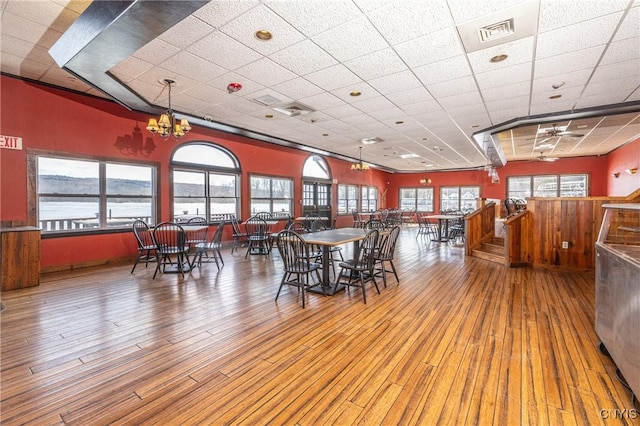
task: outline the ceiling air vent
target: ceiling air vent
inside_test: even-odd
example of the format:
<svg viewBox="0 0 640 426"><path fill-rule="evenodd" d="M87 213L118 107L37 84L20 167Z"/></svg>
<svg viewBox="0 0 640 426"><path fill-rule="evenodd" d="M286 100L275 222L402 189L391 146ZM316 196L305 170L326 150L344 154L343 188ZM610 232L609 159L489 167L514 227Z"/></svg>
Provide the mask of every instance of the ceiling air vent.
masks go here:
<svg viewBox="0 0 640 426"><path fill-rule="evenodd" d="M514 23L513 19L508 19L503 21L492 24L478 29L478 35L481 43L491 42L491 41L514 34Z"/></svg>
<svg viewBox="0 0 640 426"><path fill-rule="evenodd" d="M257 102L266 106L269 106L277 104L281 102L281 100L274 97L270 95L266 95L253 99Z"/></svg>
<svg viewBox="0 0 640 426"><path fill-rule="evenodd" d="M302 115L312 112L314 111L307 106L303 104L295 102L283 104L271 108L281 113L292 117Z"/></svg>

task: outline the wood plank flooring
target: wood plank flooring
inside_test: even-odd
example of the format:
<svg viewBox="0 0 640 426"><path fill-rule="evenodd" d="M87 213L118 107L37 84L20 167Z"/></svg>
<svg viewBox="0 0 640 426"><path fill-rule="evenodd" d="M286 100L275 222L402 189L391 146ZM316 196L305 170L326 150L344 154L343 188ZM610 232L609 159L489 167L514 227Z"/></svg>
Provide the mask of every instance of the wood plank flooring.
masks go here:
<svg viewBox="0 0 640 426"><path fill-rule="evenodd" d="M632 406L630 394L615 377L615 365L597 349L599 341L594 330L594 274L508 268L464 255L462 249L416 237L416 228L403 228L395 255L400 284L389 274L387 287L379 295L368 285L366 306L358 289L329 297L309 293L305 310L295 288L283 288L277 303L274 299L282 272L278 255L245 257L242 248L232 256L228 248L222 252L226 265L219 271L210 263L184 276L165 274L152 281L153 267L139 267L130 275L131 263L44 275L40 286L1 293L6 308L1 314L1 424L6 425L220 425L224 424L261 425L547 425L640 424L640 413Z"/></svg>

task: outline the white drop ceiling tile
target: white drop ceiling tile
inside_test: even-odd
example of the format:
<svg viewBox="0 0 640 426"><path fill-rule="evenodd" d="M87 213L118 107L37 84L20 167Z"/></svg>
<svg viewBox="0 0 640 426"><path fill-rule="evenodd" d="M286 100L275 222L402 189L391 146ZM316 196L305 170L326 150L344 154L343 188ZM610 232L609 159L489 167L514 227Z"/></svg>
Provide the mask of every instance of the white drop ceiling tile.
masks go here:
<svg viewBox="0 0 640 426"><path fill-rule="evenodd" d="M582 96L576 103L576 108L587 108L599 106L632 101L638 99L629 98L634 91L630 90L628 91L621 91L597 93L595 94Z"/></svg>
<svg viewBox="0 0 640 426"><path fill-rule="evenodd" d="M614 38L614 41L619 41L628 38L636 38L640 32L640 4L636 0L635 7L631 8L624 19Z"/></svg>
<svg viewBox="0 0 640 426"><path fill-rule="evenodd" d="M220 31L235 39L241 43L266 56L299 42L303 40L304 36L292 26L280 17L270 9L264 5L260 5L249 10L245 13L226 24L220 27ZM255 31L259 30L267 30L273 34L273 38L268 41L263 41L255 37ZM247 32L247 28L254 29Z"/></svg>
<svg viewBox="0 0 640 426"><path fill-rule="evenodd" d="M625 98L637 88L640 84L640 77L637 75L613 80L607 80L595 82L591 82L585 89L582 96L586 97L594 95L605 94L610 93L613 100L617 97L623 99L617 102L623 102ZM623 96L619 97L621 93ZM617 91L618 95L615 94Z"/></svg>
<svg viewBox="0 0 640 426"><path fill-rule="evenodd" d="M640 58L636 58L614 64L602 65L597 68L593 75L591 82L597 82L615 79L631 76L638 76L640 80Z"/></svg>
<svg viewBox="0 0 640 426"><path fill-rule="evenodd" d="M41 80L46 83L58 86L63 86L76 91L88 93L90 91L91 87L75 77L71 77L68 72L56 66L50 66L41 77ZM27 60L27 66L32 65L39 68L42 64L37 63ZM40 72L37 68L33 71ZM24 62L21 66L25 66ZM105 97L104 93L101 97ZM27 74L28 74L32 71L30 70Z"/></svg>
<svg viewBox="0 0 640 426"><path fill-rule="evenodd" d="M172 95L172 108L177 112L195 115L194 113L197 111L207 109L209 102L196 98L185 93L181 93L174 96Z"/></svg>
<svg viewBox="0 0 640 426"><path fill-rule="evenodd" d="M422 87L411 89L401 92L392 93L387 95L386 97L397 106L402 107L415 104L433 99L431 95L426 89Z"/></svg>
<svg viewBox="0 0 640 426"><path fill-rule="evenodd" d="M160 39L155 39L142 47L134 53L133 57L152 64L157 65L163 62L179 52L181 49Z"/></svg>
<svg viewBox="0 0 640 426"><path fill-rule="evenodd" d="M37 80L38 79L46 74L51 65L38 62L19 56L9 53L2 53L2 62L1 71L11 74ZM58 80L59 76L56 76L56 81L60 82L63 80Z"/></svg>
<svg viewBox="0 0 640 426"><path fill-rule="evenodd" d="M564 98L553 100L547 99L547 102L532 102L530 109L532 115L546 114L551 112L562 111L567 111L572 109L577 101L576 97L571 98Z"/></svg>
<svg viewBox="0 0 640 426"><path fill-rule="evenodd" d="M640 57L640 31L638 36L634 38L629 38L616 42L610 44L607 49L599 65L604 65L613 64L626 61L630 59Z"/></svg>
<svg viewBox="0 0 640 426"><path fill-rule="evenodd" d="M338 106L346 104L341 99L330 93L321 93L319 94L299 99L299 101L315 110L324 110L324 109Z"/></svg>
<svg viewBox="0 0 640 426"><path fill-rule="evenodd" d="M239 68L235 70L238 74L247 78L258 82L264 85L269 86L277 84L296 78L297 76L280 65L267 58L263 58Z"/></svg>
<svg viewBox="0 0 640 426"><path fill-rule="evenodd" d="M480 129L491 127L492 123L490 118L486 111L467 115L455 115L454 120L458 125L461 129L469 135Z"/></svg>
<svg viewBox="0 0 640 426"><path fill-rule="evenodd" d="M380 96L373 98L355 102L351 102L352 106L353 106L363 112L367 113L371 113L377 111L382 111L387 110L392 108L396 108L387 98Z"/></svg>
<svg viewBox="0 0 640 426"><path fill-rule="evenodd" d="M461 55L449 59L415 68L414 70L417 77L421 80L423 84L428 85L450 80L470 75L472 75L465 55Z"/></svg>
<svg viewBox="0 0 640 426"><path fill-rule="evenodd" d="M438 62L465 54L463 47L459 40L457 33L453 27L448 27L416 39L398 45L394 47L398 54L407 64L411 68Z"/></svg>
<svg viewBox="0 0 640 426"><path fill-rule="evenodd" d="M584 88L579 86L573 87L567 87L563 86L563 87L556 90L551 90L543 92L532 93L531 100L532 105L539 103L545 103L557 101L561 101L558 103L563 103L569 99L576 100L579 98ZM563 96L559 99L548 99L552 96L556 96L557 95ZM555 109L552 111L559 111L561 110Z"/></svg>
<svg viewBox="0 0 640 426"><path fill-rule="evenodd" d="M340 64L306 75L305 78L325 90L329 91L361 82L361 79L342 64Z"/></svg>
<svg viewBox="0 0 640 426"><path fill-rule="evenodd" d="M320 1L280 0L268 0L264 2L267 7L274 11L285 20L291 23L295 23L296 28L308 37L312 37L350 20L357 16L362 15L357 6L351 0L332 0L330 4Z"/></svg>
<svg viewBox="0 0 640 426"><path fill-rule="evenodd" d="M51 27L57 31L62 32L66 31L69 27L77 18L79 14L58 4L51 2L27 1L3 1L2 14L3 26L10 19L15 19L8 16L11 15L24 19L44 27Z"/></svg>
<svg viewBox="0 0 640 426"><path fill-rule="evenodd" d="M489 112L493 125L495 125L506 122L515 118L520 117L525 117L530 115L528 107L519 107L521 108L513 109L493 110Z"/></svg>
<svg viewBox="0 0 640 426"><path fill-rule="evenodd" d="M298 77L279 84L274 85L273 89L293 99L303 98L319 94L324 91L320 88L302 77Z"/></svg>
<svg viewBox="0 0 640 426"><path fill-rule="evenodd" d="M62 34L61 32L50 30L45 26L26 19L17 15L6 12L2 14L2 24L0 29L2 36L9 34L18 39L49 49ZM51 36L55 33L55 37Z"/></svg>
<svg viewBox="0 0 640 426"><path fill-rule="evenodd" d="M396 45L442 29L453 26L445 0L432 0L427 2L418 0L405 0L400 2L388 2L382 7L368 13L369 19L391 45Z"/></svg>
<svg viewBox="0 0 640 426"><path fill-rule="evenodd" d="M488 102L495 101L511 97L528 96L530 89L530 84L527 80L522 82L501 86L499 86L488 89L482 91L482 95L485 101Z"/></svg>
<svg viewBox="0 0 640 426"><path fill-rule="evenodd" d="M344 122L349 124L349 125L361 127L362 126L381 125L377 121L370 116L366 114L362 114L362 112L356 109L357 114L351 114L347 116L342 116L341 118ZM349 106L350 108L354 108L350 105ZM370 128L369 126L364 128Z"/></svg>
<svg viewBox="0 0 640 426"><path fill-rule="evenodd" d="M436 98L447 97L462 93L477 91L477 87L475 79L471 76L465 76L463 77L426 86L430 93Z"/></svg>
<svg viewBox="0 0 640 426"><path fill-rule="evenodd" d="M402 61L398 55L390 48L386 48L348 61L344 65L346 66L363 80L368 80L377 78L407 70L407 66Z"/></svg>
<svg viewBox="0 0 640 426"><path fill-rule="evenodd" d="M173 79L176 83L172 85L172 96L178 93L189 90L199 84L198 82L189 78L174 73L160 67L154 67L137 78L130 83L130 86L136 86L140 83L144 89L145 84L155 88L151 93L155 100L158 95L160 99L166 100L168 96L168 91L165 87L167 86L160 82L165 79ZM136 92L140 93L137 89Z"/></svg>
<svg viewBox="0 0 640 426"><path fill-rule="evenodd" d="M492 71L503 68L507 68L518 64L527 63L531 63L533 57L534 37L526 37L521 39L473 52L467 55L473 72L478 73ZM491 58L505 53L509 57L504 61L495 63L490 61Z"/></svg>
<svg viewBox="0 0 640 426"><path fill-rule="evenodd" d="M582 50L542 59L536 60L534 78L538 79L550 76L556 75L560 69L564 73L571 73L585 69L592 69L598 61L604 49L603 45Z"/></svg>
<svg viewBox="0 0 640 426"><path fill-rule="evenodd" d="M533 80L532 89L532 93L546 92L547 91L552 90L552 85L558 83L564 83L563 87L567 88L576 86L583 87L590 78L592 71L591 69L583 69L568 73L562 73L562 70L558 70L557 74L541 78L537 78Z"/></svg>
<svg viewBox="0 0 640 426"><path fill-rule="evenodd" d="M52 59L49 54L48 49L2 33L0 40L2 42L0 43L2 54L9 54L29 59L29 60L41 63L47 66L51 64Z"/></svg>
<svg viewBox="0 0 640 426"><path fill-rule="evenodd" d="M436 114L440 114L442 116L446 116L446 114L436 100L428 100L412 104L403 106L403 110L407 113L416 118L421 117L425 114L431 116Z"/></svg>
<svg viewBox="0 0 640 426"><path fill-rule="evenodd" d="M338 106L324 109L323 112L333 118L337 118L346 119L351 116L363 116L360 110L348 104Z"/></svg>
<svg viewBox="0 0 640 426"><path fill-rule="evenodd" d="M160 35L159 38L168 43L183 49L214 31L214 27L193 16L189 16Z"/></svg>
<svg viewBox="0 0 640 426"><path fill-rule="evenodd" d="M208 84L222 91L227 91L227 86L231 83L238 83L242 85L242 89L233 95L253 99L258 96L254 94L265 89L264 86L234 72L230 72L208 81Z"/></svg>
<svg viewBox="0 0 640 426"><path fill-rule="evenodd" d="M446 97L442 98L438 98L439 103L446 111L450 108L454 109L468 105L479 104L483 101L478 91L474 91L472 92L464 93L456 95Z"/></svg>
<svg viewBox="0 0 640 426"><path fill-rule="evenodd" d="M538 34L536 49L536 58L541 59L564 54L571 52L580 51L587 48L604 45L609 42L613 34L617 24L620 20L622 13L620 12L614 14L564 27L554 30Z"/></svg>
<svg viewBox="0 0 640 426"><path fill-rule="evenodd" d="M154 65L133 56L117 64L108 71L121 81L127 83L137 78L152 69Z"/></svg>
<svg viewBox="0 0 640 426"><path fill-rule="evenodd" d="M485 72L476 74L476 79L480 88L483 92L489 89L506 85L517 84L531 79L532 63L522 63L490 72Z"/></svg>
<svg viewBox="0 0 640 426"><path fill-rule="evenodd" d="M350 85L342 88L330 91L333 94L345 102L350 103L361 102L366 100L375 98L381 96L378 92L366 83L361 81L355 84ZM351 96L351 92L359 92L362 93L358 96Z"/></svg>
<svg viewBox="0 0 640 426"><path fill-rule="evenodd" d="M540 2L540 14L538 31L541 33L555 29L569 26L579 22L587 21L594 18L623 10L628 6L629 0L584 0L580 1L564 0L545 0Z"/></svg>
<svg viewBox="0 0 640 426"><path fill-rule="evenodd" d="M211 104L220 104L228 101L231 95L217 87L207 84L200 84L184 92L186 96L187 95L200 100L205 101Z"/></svg>
<svg viewBox="0 0 640 426"><path fill-rule="evenodd" d="M467 0L447 0L448 5L456 24L462 23L483 17L526 2L528 0L495 0L484 2L470 2Z"/></svg>
<svg viewBox="0 0 640 426"><path fill-rule="evenodd" d="M349 60L388 47L387 43L380 35L365 17L360 17L313 37L313 41L330 54L340 61L344 62Z"/></svg>
<svg viewBox="0 0 640 426"><path fill-rule="evenodd" d="M299 75L303 75L324 69L334 65L338 62L326 52L310 40L305 40L292 46L286 48L270 55L270 59L291 71Z"/></svg>
<svg viewBox="0 0 640 426"><path fill-rule="evenodd" d="M446 112L456 121L461 118L467 116L471 116L482 115L486 116L487 110L483 103L477 103L473 104L469 103L455 108L447 108Z"/></svg>
<svg viewBox="0 0 640 426"><path fill-rule="evenodd" d="M490 113L495 110L514 109L523 108L528 107L530 99L528 95L523 96L512 97L489 102L485 103L487 109ZM543 99L547 99L546 97Z"/></svg>
<svg viewBox="0 0 640 426"><path fill-rule="evenodd" d="M257 61L262 57L259 53L224 34L218 31L210 34L189 46L186 50L193 54L211 62L223 66L228 69L235 70L247 64Z"/></svg>
<svg viewBox="0 0 640 426"><path fill-rule="evenodd" d="M229 72L226 69L206 61L205 60L186 51L181 51L160 64L160 66L172 72L200 81L209 81L209 80L220 76Z"/></svg>
<svg viewBox="0 0 640 426"><path fill-rule="evenodd" d="M422 83L418 80L412 72L407 70L394 74L370 80L369 84L379 92L384 95L416 88L423 87Z"/></svg>
<svg viewBox="0 0 640 426"><path fill-rule="evenodd" d="M213 27L218 28L227 23L254 7L260 4L260 0L236 0L232 1L211 1L206 4L194 12L193 15L199 18Z"/></svg>

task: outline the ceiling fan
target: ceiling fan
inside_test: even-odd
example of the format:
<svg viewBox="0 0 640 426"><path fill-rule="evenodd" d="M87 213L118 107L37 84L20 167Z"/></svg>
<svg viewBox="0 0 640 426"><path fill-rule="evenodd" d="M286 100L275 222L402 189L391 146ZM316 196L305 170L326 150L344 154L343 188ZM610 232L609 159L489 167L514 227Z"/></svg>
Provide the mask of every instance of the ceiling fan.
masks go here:
<svg viewBox="0 0 640 426"><path fill-rule="evenodd" d="M544 153L542 152L539 153L541 154L537 157L536 157L538 161L554 162L555 161L559 159L558 157L550 157L544 156Z"/></svg>
<svg viewBox="0 0 640 426"><path fill-rule="evenodd" d="M566 137L582 137L585 135L583 134L576 133L566 130L568 126L558 127L558 124L553 124L551 128L545 128L547 129L542 128L538 130L538 135L535 137L527 140L532 140L538 138L539 136L545 138L540 142L544 142L554 137L559 137L557 138Z"/></svg>

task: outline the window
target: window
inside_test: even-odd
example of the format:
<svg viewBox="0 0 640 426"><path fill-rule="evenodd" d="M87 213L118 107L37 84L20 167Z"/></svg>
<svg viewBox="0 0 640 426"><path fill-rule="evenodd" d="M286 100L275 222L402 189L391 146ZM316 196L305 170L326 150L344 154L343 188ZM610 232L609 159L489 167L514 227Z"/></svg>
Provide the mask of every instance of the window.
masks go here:
<svg viewBox="0 0 640 426"><path fill-rule="evenodd" d="M378 189L375 187L365 186L361 186L361 193L362 194L361 201L361 211L365 212L368 211L373 211L377 210L378 206Z"/></svg>
<svg viewBox="0 0 640 426"><path fill-rule="evenodd" d="M430 187L423 188L400 188L400 209L409 209L424 212L434 212L434 188Z"/></svg>
<svg viewBox="0 0 640 426"><path fill-rule="evenodd" d="M42 232L57 231L82 231L109 228L129 228L135 220L140 219L148 223L155 223L155 170L153 166L120 163L96 160L75 159L49 156L37 156L37 219Z"/></svg>
<svg viewBox="0 0 640 426"><path fill-rule="evenodd" d="M477 209L477 199L480 198L480 186L470 186L452 187L444 186L440 188L440 211L456 211L469 212Z"/></svg>
<svg viewBox="0 0 640 426"><path fill-rule="evenodd" d="M350 185L338 184L338 214L346 214L350 213L355 210L358 210L358 185Z"/></svg>
<svg viewBox="0 0 640 426"><path fill-rule="evenodd" d="M209 221L214 222L227 219L233 215L240 218L239 211L240 200L238 183L240 170L236 158L229 152L223 148L213 144L197 142L183 146L177 149L172 157L173 177L173 210L174 220L181 223L195 216L207 217Z"/></svg>
<svg viewBox="0 0 640 426"><path fill-rule="evenodd" d="M303 168L303 177L316 178L326 179L330 179L331 174L327 164L323 158L317 155L311 155L305 162Z"/></svg>
<svg viewBox="0 0 640 426"><path fill-rule="evenodd" d="M507 177L507 198L525 199L529 197L584 197L588 196L588 176L585 174L573 174L569 175L543 175L527 176Z"/></svg>
<svg viewBox="0 0 640 426"><path fill-rule="evenodd" d="M251 202L251 214L259 212L269 212L276 215L284 213L291 214L293 207L293 180L286 178L275 178L260 176L251 176L250 180Z"/></svg>

